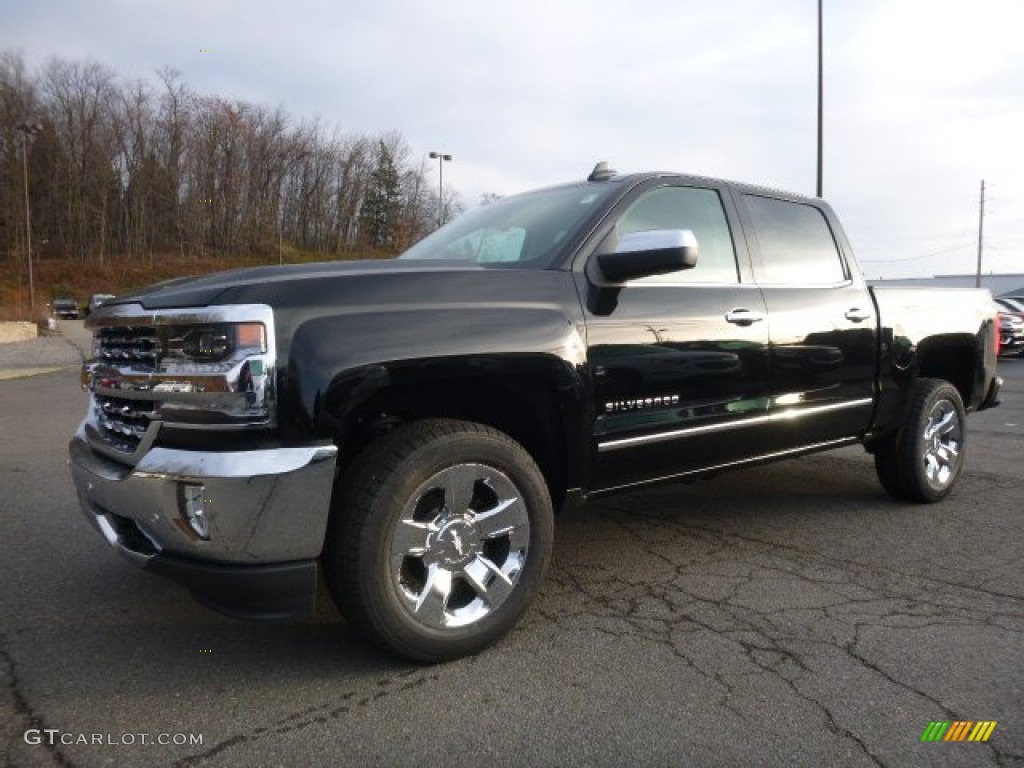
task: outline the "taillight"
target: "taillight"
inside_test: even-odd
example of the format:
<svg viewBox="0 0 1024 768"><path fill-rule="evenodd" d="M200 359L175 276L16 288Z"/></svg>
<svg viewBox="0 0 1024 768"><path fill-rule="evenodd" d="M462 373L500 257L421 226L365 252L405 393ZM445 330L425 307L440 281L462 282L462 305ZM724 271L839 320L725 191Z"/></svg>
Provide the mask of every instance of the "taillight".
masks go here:
<svg viewBox="0 0 1024 768"><path fill-rule="evenodd" d="M1002 314L997 312L995 316L994 323L995 332L994 335L994 349L996 358L998 358L1001 350L1002 320Z"/></svg>

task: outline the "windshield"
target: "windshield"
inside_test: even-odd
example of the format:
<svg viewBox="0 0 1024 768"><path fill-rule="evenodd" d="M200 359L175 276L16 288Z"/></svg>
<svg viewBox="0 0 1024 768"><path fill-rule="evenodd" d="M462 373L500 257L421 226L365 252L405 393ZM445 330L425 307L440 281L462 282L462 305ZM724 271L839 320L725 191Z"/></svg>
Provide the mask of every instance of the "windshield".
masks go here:
<svg viewBox="0 0 1024 768"><path fill-rule="evenodd" d="M401 255L400 259L428 259L459 260L494 266L544 268L550 266L558 250L598 208L598 203L610 194L613 185L578 184L540 190L506 198L470 211L425 238Z"/></svg>

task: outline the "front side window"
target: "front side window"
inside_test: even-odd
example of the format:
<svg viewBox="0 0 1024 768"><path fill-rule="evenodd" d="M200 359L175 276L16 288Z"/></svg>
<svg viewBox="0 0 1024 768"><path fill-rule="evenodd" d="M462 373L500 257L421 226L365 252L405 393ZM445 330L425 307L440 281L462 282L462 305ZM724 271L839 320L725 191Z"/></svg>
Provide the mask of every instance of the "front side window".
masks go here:
<svg viewBox="0 0 1024 768"><path fill-rule="evenodd" d="M744 198L754 226L754 233L760 249L761 262L757 270L757 281L762 284L789 285L829 285L843 282L847 277L832 232L822 211L810 205L746 194Z"/></svg>
<svg viewBox="0 0 1024 768"><path fill-rule="evenodd" d="M618 237L628 233L667 229L692 230L698 243L697 265L692 269L647 277L632 282L639 284L654 283L738 283L738 275L734 246L724 210L718 193L710 189L691 187L659 187L643 194L629 207L616 224L615 232Z"/></svg>

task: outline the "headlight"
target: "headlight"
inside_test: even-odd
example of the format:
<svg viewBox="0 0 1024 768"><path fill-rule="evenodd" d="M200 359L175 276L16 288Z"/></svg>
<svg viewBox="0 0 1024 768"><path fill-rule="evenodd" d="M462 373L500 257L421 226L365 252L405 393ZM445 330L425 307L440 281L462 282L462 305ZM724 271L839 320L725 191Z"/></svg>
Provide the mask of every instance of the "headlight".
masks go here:
<svg viewBox="0 0 1024 768"><path fill-rule="evenodd" d="M255 354L264 354L267 350L266 329L262 323L227 323L199 326L167 326L161 329L163 334L164 359L168 361L181 361L199 363L218 363Z"/></svg>

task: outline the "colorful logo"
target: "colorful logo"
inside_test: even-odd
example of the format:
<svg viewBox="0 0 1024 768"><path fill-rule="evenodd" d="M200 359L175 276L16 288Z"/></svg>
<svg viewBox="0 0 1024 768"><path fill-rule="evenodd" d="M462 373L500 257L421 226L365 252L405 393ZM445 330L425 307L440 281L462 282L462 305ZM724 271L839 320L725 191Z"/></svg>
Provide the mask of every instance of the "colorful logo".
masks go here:
<svg viewBox="0 0 1024 768"><path fill-rule="evenodd" d="M963 741L984 742L988 740L997 724L997 721L932 721L926 728L921 737L922 742L948 741L963 742Z"/></svg>

